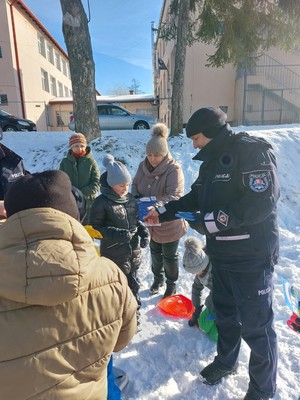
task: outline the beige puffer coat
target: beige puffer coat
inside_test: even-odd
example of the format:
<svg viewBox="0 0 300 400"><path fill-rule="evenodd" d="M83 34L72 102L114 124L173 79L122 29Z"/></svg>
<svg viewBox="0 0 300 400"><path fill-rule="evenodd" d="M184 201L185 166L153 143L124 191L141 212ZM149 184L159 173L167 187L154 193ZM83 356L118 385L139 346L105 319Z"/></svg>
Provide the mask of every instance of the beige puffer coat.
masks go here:
<svg viewBox="0 0 300 400"><path fill-rule="evenodd" d="M184 178L181 166L173 159L170 153L168 153L159 165L152 171L149 170L149 165L147 157L140 163L132 184L131 193L135 196L156 196L157 200L157 205L162 205L167 203L172 200L176 200L183 196L184 192ZM169 243L178 240L187 232L188 226L184 219L180 219L168 222L164 222L159 226L149 226L149 231L152 239L158 243Z"/></svg>
<svg viewBox="0 0 300 400"><path fill-rule="evenodd" d="M105 400L107 396L107 366L111 353L123 349L131 339L136 331L136 303L127 284L126 277L113 262L96 254L93 241L80 223L66 214L51 208L37 208L22 211L10 217L0 228L0 398L4 400L38 399L49 400Z"/></svg>

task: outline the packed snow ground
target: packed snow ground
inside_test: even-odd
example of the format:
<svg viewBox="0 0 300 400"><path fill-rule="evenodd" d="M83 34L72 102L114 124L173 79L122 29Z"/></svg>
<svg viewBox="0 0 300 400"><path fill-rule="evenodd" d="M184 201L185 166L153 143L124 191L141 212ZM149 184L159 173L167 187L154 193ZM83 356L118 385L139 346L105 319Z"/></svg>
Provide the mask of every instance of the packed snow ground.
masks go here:
<svg viewBox="0 0 300 400"><path fill-rule="evenodd" d="M198 378L200 370L213 360L217 345L196 328L189 328L186 319L176 319L162 315L156 306L163 293L150 297L147 291L153 280L150 265L150 254L148 249L144 249L142 263L139 272L142 302L141 317L141 329L123 351L114 355L114 364L127 372L131 383L125 400L238 400L243 398L248 386L248 369L249 349L244 342L241 347L238 373L223 379L219 385L210 387L200 382ZM285 302L282 287L282 277L293 283L300 290L300 181L299 177L300 151L300 125L286 125L284 126L236 127L235 131L246 130L252 134L266 137L273 145L277 156L281 191L281 196L278 206L281 248L281 257L275 271L275 296L274 300L275 322L279 342L278 387L274 400L300 400L300 335L288 328L286 321L292 313ZM68 149L68 139L71 133L61 132L40 132L36 133L4 133L3 143L23 157L27 169L32 172L58 168L60 161ZM150 131L104 131L101 138L91 142L92 151L101 171L103 171L102 160L105 153L112 153L116 159L124 162L133 176L140 162L145 156L145 146L150 136ZM199 162L191 160L197 151L193 149L191 141L182 135L178 137L169 139L169 149L175 159L181 163L185 176L185 191L189 191L191 184L197 177ZM190 297L193 276L185 272L181 265L177 292ZM183 254L183 237L178 251ZM196 234L190 229L188 235Z"/></svg>

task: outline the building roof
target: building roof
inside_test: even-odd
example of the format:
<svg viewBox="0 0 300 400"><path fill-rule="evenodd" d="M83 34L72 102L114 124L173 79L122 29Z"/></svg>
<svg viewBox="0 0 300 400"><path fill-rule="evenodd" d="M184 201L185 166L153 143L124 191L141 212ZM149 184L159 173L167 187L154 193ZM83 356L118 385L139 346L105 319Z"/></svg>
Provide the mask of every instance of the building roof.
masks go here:
<svg viewBox="0 0 300 400"><path fill-rule="evenodd" d="M124 102L128 103L133 102L150 102L155 100L155 97L151 94L139 94L133 95L130 94L126 95L122 95L118 96L114 95L110 96L96 96L96 101L100 103L120 103ZM70 97L55 97L49 101L49 104L64 103L72 103L74 98Z"/></svg>
<svg viewBox="0 0 300 400"><path fill-rule="evenodd" d="M39 20L25 4L22 0L16 0L11 4L14 5L19 5L23 10L32 20L43 32L48 38L63 54L66 58L68 58L68 54L66 52L54 38L45 27Z"/></svg>

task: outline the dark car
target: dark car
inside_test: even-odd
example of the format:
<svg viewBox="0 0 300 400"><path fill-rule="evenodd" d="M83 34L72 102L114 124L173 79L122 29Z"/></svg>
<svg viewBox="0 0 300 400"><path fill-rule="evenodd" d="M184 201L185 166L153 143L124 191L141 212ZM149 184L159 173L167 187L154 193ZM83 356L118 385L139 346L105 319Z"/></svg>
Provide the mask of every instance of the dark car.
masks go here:
<svg viewBox="0 0 300 400"><path fill-rule="evenodd" d="M99 118L100 128L104 130L129 130L133 129L137 130L150 129L158 121L152 116L139 114L135 114L130 112L126 109L118 105L112 104L98 104L97 107ZM72 116L68 125L69 129L74 130L75 128L75 122L73 116Z"/></svg>
<svg viewBox="0 0 300 400"><path fill-rule="evenodd" d="M0 110L0 127L1 127L3 131L36 131L36 124L32 121L27 119L15 117L15 116L10 114L3 110Z"/></svg>

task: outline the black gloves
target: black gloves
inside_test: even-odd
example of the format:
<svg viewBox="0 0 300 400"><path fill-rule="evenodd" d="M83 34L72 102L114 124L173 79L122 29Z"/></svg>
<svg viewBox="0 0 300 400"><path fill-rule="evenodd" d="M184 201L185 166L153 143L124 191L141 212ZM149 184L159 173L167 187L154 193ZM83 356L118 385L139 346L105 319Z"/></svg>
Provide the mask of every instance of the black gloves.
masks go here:
<svg viewBox="0 0 300 400"><path fill-rule="evenodd" d="M150 241L148 237L144 237L146 238L141 238L140 241L140 247L142 248L146 248L149 244Z"/></svg>
<svg viewBox="0 0 300 400"><path fill-rule="evenodd" d="M206 235L207 233L204 228L203 214L201 213L194 213L194 220L188 220L188 222L191 228L195 230L202 235Z"/></svg>
<svg viewBox="0 0 300 400"><path fill-rule="evenodd" d="M140 240L140 247L143 248L147 247L148 246L150 241L150 237L148 229L144 224L143 222L139 221L138 220L138 225L137 232L141 239Z"/></svg>
<svg viewBox="0 0 300 400"><path fill-rule="evenodd" d="M107 228L107 231L112 240L119 243L128 243L130 242L132 237L135 233L130 232L128 229L124 229L112 227L108 227L110 228Z"/></svg>
<svg viewBox="0 0 300 400"><path fill-rule="evenodd" d="M198 321L198 319L201 313L203 306L198 306L200 307L196 307L193 314L192 315L191 319L188 321L188 325L191 327L195 326Z"/></svg>

